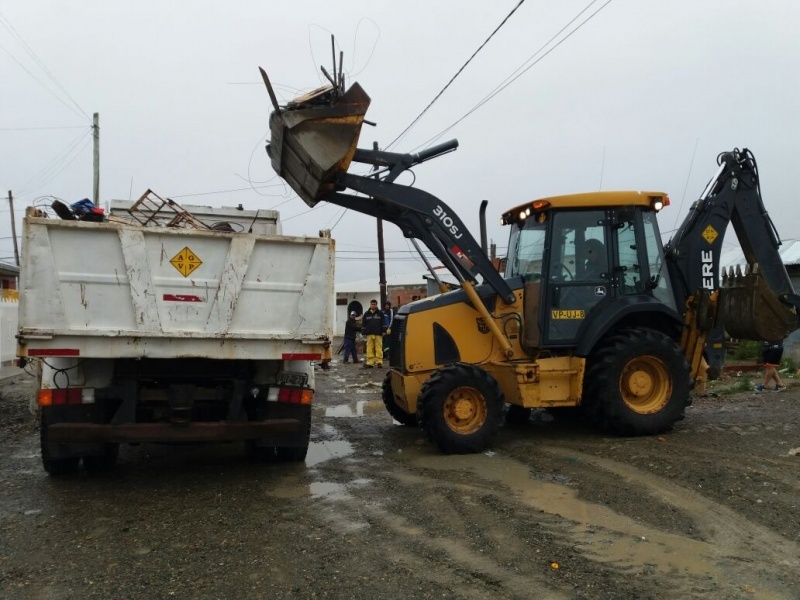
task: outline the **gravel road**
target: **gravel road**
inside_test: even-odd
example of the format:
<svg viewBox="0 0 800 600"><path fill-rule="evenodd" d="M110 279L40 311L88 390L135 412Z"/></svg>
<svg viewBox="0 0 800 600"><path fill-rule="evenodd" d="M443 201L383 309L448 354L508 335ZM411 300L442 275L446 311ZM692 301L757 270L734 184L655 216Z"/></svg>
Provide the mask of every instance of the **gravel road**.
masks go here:
<svg viewBox="0 0 800 600"><path fill-rule="evenodd" d="M800 382L781 393L721 393L698 398L671 434L646 438L616 438L540 411L526 425L503 428L492 450L471 456L443 456L414 429L393 424L379 398L383 370L334 363L329 371L318 370L311 448L305 464L248 464L241 445L124 447L116 470L101 476L47 477L40 465L37 432L26 406L34 381L22 374L0 383L0 596L7 599L162 598L494 598L709 598L800 598ZM720 393L738 382L725 379L714 388Z"/></svg>

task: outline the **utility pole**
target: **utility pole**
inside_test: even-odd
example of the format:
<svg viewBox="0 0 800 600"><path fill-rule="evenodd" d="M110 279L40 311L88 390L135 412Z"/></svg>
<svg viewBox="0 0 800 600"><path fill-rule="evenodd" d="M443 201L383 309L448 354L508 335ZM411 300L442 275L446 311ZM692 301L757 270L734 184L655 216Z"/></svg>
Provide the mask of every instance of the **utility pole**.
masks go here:
<svg viewBox="0 0 800 600"><path fill-rule="evenodd" d="M377 218L377 235L378 247L379 269L379 277L380 299L379 310L383 310L384 305L388 298L386 277L384 244L382 219ZM377 140L373 144L373 150L378 151L379 149ZM375 178L378 178L376 173Z"/></svg>
<svg viewBox="0 0 800 600"><path fill-rule="evenodd" d="M93 124L92 128L93 132L94 151L93 164L93 204L97 207L99 207L99 113L93 113Z"/></svg>
<svg viewBox="0 0 800 600"><path fill-rule="evenodd" d="M13 201L13 195L11 189L8 192L8 197L10 208L11 223L11 227L15 259L17 268L20 264L18 244L16 232L15 216L14 212Z"/></svg>

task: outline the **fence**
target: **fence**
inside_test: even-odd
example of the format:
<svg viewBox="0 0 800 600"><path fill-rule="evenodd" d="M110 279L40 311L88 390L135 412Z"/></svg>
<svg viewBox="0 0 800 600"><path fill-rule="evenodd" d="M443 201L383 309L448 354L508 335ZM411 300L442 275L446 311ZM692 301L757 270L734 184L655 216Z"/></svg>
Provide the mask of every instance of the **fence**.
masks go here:
<svg viewBox="0 0 800 600"><path fill-rule="evenodd" d="M18 299L19 295L17 290L4 289L0 295L0 364L6 364L14 360L16 356L16 337L18 325Z"/></svg>

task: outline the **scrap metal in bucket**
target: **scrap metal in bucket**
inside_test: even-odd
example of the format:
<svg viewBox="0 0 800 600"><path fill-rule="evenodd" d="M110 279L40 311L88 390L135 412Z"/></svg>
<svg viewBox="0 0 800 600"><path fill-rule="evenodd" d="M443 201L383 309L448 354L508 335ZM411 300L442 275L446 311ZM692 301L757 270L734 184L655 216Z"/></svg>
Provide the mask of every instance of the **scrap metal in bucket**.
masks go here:
<svg viewBox="0 0 800 600"><path fill-rule="evenodd" d="M718 318L723 324L726 331L731 337L739 339L777 341L783 340L789 333L797 328L798 316L794 308L784 302L772 291L755 265L746 267L744 273L739 266L723 269L720 293Z"/></svg>
<svg viewBox="0 0 800 600"><path fill-rule="evenodd" d="M278 103L266 72L259 68L274 107L269 120L271 140L266 149L274 169L311 208L327 194L334 191L334 180L336 175L347 170L355 153L365 115L371 99L356 81L344 92L344 77L340 69L337 75L335 62L333 78L322 69L331 84L301 96L281 107Z"/></svg>

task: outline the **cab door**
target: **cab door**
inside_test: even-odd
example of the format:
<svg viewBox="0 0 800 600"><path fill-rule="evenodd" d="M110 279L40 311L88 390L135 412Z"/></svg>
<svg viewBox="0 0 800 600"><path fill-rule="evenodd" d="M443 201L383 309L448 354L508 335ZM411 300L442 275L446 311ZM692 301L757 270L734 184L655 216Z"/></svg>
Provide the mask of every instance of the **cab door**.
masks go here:
<svg viewBox="0 0 800 600"><path fill-rule="evenodd" d="M555 212L552 220L551 241L547 263L547 289L544 310L544 344L553 347L574 345L580 328L598 304L608 297L612 292L611 248L608 232L609 215L604 210L584 210Z"/></svg>

